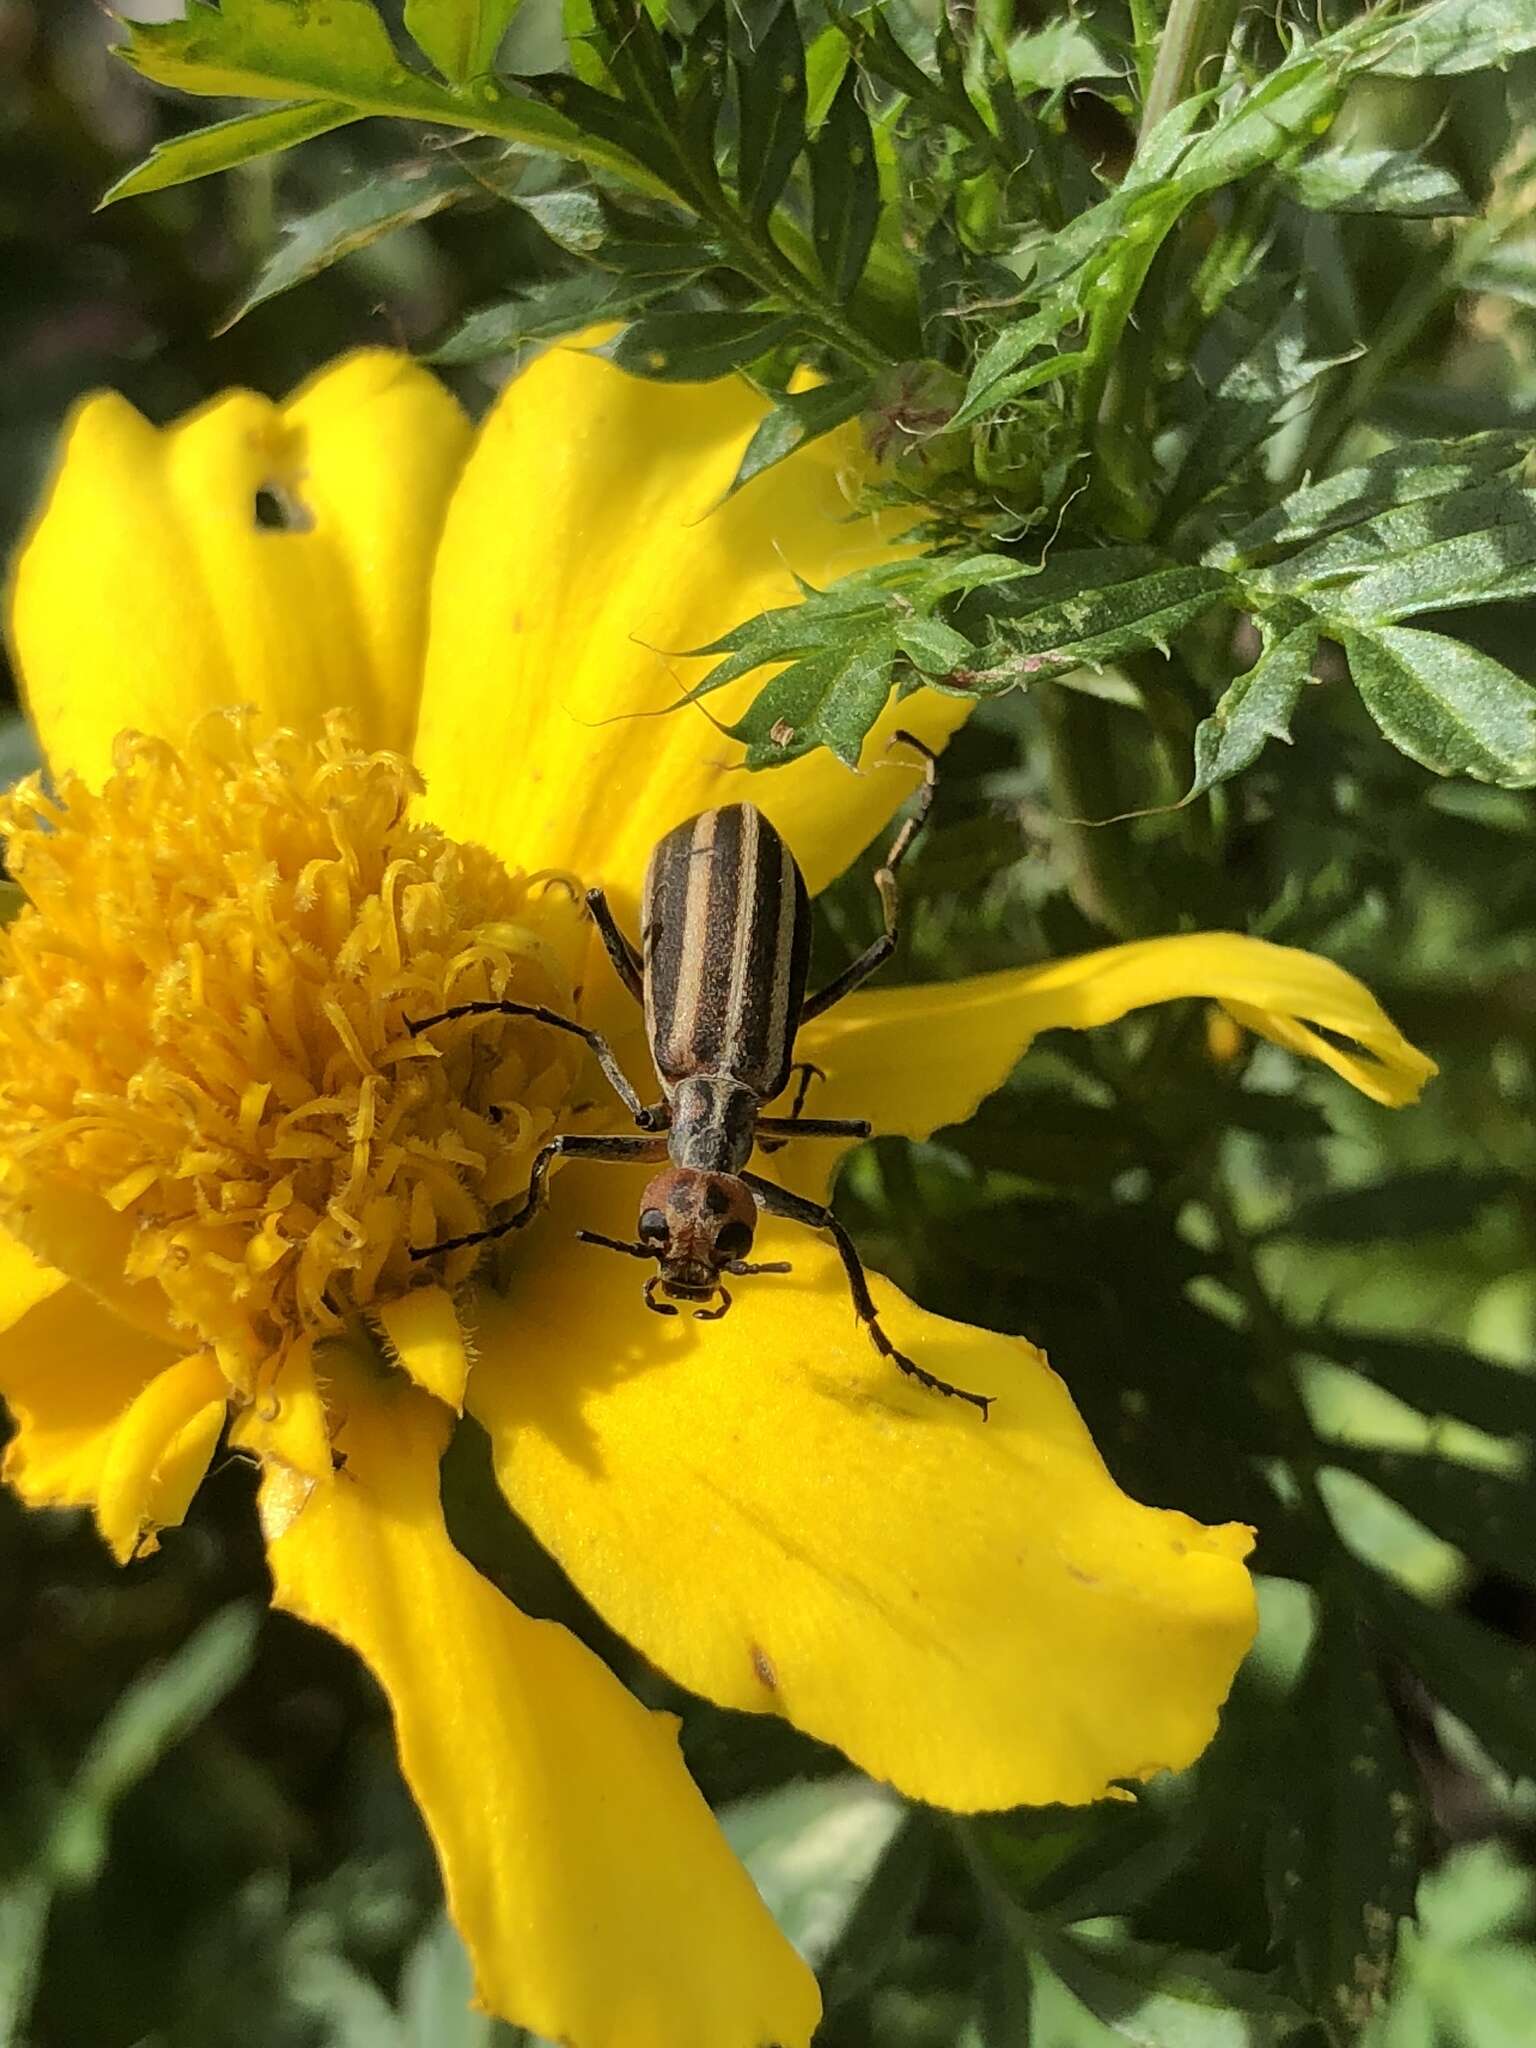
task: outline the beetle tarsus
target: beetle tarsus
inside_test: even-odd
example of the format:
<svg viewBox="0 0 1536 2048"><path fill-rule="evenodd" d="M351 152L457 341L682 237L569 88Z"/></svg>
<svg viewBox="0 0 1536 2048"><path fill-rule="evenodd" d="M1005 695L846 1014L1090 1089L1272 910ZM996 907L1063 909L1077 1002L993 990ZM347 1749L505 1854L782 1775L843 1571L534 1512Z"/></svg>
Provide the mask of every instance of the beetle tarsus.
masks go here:
<svg viewBox="0 0 1536 2048"><path fill-rule="evenodd" d="M653 1312L665 1316L676 1316L679 1312L675 1305L657 1300L656 1291L660 1283L660 1274L653 1275L645 1282L643 1293L646 1306Z"/></svg>

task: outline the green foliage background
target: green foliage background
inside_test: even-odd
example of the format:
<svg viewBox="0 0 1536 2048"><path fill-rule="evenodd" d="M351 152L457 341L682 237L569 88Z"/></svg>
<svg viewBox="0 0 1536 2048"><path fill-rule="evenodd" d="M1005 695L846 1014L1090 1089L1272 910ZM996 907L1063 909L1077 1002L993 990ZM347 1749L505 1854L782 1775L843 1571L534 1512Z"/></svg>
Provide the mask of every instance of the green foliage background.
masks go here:
<svg viewBox="0 0 1536 2048"><path fill-rule="evenodd" d="M1536 693L1529 684L1536 503L1525 482L1536 417L1536 17L1525 0L1249 10L1217 0L981 0L973 7L555 0L233 0L133 32L125 67L93 5L0 0L0 520L18 533L69 399L106 381L162 420L232 381L277 393L360 339L417 347L481 407L521 349L602 316L625 322L611 350L636 375L748 374L778 399L749 469L856 414L885 458L880 489L930 506L933 553L732 633L712 681L788 659L738 729L760 767L821 743L850 756L889 689L944 688L983 700L947 756L935 819L912 858L900 977L934 978L1158 932L1224 925L1319 949L1363 975L1443 1069L1421 1108L1392 1116L1269 1047L1214 1045L1198 1005L1040 1045L973 1124L922 1147L879 1140L851 1162L838 1201L871 1258L927 1303L1043 1342L1128 1491L1258 1529L1264 1629L1209 1756L1133 1804L959 1821L903 1808L779 1723L723 1714L675 1694L588 1614L530 1538L510 1536L472 1429L452 1449L448 1490L462 1546L526 1607L573 1625L647 1698L682 1712L689 1761L825 1986L827 2047L1264 2048L1278 2042L1514 2048L1536 2027L1536 1494L1536 1276ZM119 1575L80 1520L0 1508L0 2044L103 2048L478 2048L516 2035L463 2009L467 1976L370 1682L335 1645L262 1608L248 1474L226 1465L157 1557ZM818 942L830 965L873 933L864 871L824 898ZM14 719L0 733L7 775L29 744ZM826 381L787 395L801 359Z"/></svg>

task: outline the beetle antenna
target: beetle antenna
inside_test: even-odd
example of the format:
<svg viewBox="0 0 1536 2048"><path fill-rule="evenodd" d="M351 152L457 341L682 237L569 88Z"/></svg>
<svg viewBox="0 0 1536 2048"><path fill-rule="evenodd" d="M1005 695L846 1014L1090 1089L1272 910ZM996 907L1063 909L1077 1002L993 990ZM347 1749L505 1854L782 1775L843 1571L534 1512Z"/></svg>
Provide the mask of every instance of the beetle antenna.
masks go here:
<svg viewBox="0 0 1536 2048"><path fill-rule="evenodd" d="M734 1276L741 1277L768 1274L785 1274L792 1271L791 1262L785 1261L754 1263L738 1260L730 1263L725 1269Z"/></svg>
<svg viewBox="0 0 1536 2048"><path fill-rule="evenodd" d="M594 1231L579 1229L575 1234L579 1241L636 1257L651 1258L655 1256L655 1249L640 1242L622 1241Z"/></svg>

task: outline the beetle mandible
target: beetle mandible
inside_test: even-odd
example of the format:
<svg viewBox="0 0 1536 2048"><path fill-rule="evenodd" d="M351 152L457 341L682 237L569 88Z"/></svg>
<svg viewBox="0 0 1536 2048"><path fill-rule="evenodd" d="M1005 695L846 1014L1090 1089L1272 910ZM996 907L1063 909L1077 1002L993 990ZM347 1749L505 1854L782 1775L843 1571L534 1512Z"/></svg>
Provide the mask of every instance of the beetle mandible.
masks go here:
<svg viewBox="0 0 1536 2048"><path fill-rule="evenodd" d="M901 827L876 878L884 931L819 992L806 996L811 931L808 893L798 863L773 825L750 803L704 811L663 836L649 858L642 895L642 951L635 951L598 887L585 900L616 972L644 1009L651 1054L664 1100L644 1106L602 1034L546 1007L507 1000L471 1001L406 1023L413 1036L449 1021L491 1015L528 1017L583 1039L642 1135L556 1135L535 1156L524 1201L509 1219L411 1252L417 1260L495 1239L525 1226L541 1207L551 1166L558 1159L669 1163L644 1188L634 1243L582 1230L581 1240L658 1264L643 1288L647 1307L674 1316L676 1300L698 1303L696 1317L718 1320L732 1305L722 1277L788 1272L788 1264L748 1262L759 1210L829 1234L840 1255L857 1315L880 1354L924 1387L987 1411L991 1400L933 1376L895 1346L881 1325L856 1248L834 1212L746 1169L755 1146L771 1152L793 1137L862 1139L872 1135L867 1120L802 1115L814 1067L804 1061L791 1113L781 1117L761 1113L790 1081L797 1031L863 984L892 954L897 938L897 870L929 809L936 781L935 755L905 730L893 736L923 756L924 779L915 811Z"/></svg>

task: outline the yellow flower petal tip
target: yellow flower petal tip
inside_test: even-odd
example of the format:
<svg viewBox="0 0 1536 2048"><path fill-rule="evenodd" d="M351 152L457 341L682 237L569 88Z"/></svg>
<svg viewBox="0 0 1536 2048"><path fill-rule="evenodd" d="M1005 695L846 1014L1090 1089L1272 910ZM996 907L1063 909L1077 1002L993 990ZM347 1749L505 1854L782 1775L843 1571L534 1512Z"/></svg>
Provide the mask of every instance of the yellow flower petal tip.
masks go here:
<svg viewBox="0 0 1536 2048"><path fill-rule="evenodd" d="M70 418L54 474L14 570L7 621L28 710L51 768L99 785L111 771L115 735L128 726L180 743L203 711L248 702L269 724L315 724L333 704L346 703L372 745L409 746L420 692L430 575L448 496L464 460L471 430L454 400L430 374L399 355L372 350L344 359L306 385L285 408L248 392L229 393L162 431L113 394L88 398Z"/></svg>
<svg viewBox="0 0 1536 2048"><path fill-rule="evenodd" d="M1138 941L1029 967L940 984L861 990L806 1031L800 1046L827 1074L818 1094L818 1113L868 1115L880 1131L920 1138L969 1118L984 1098L1000 1086L1036 1038L1049 1030L1096 1028L1163 1001L1196 998L1219 1004L1207 1038L1228 1060L1238 1055L1243 1029L1328 1066L1369 1098L1389 1108L1411 1104L1437 1071L1435 1062L1408 1041L1362 982L1324 957L1244 935L1217 932ZM910 1085L914 1071L922 1072L922 1088Z"/></svg>

